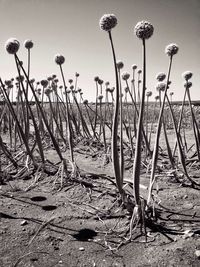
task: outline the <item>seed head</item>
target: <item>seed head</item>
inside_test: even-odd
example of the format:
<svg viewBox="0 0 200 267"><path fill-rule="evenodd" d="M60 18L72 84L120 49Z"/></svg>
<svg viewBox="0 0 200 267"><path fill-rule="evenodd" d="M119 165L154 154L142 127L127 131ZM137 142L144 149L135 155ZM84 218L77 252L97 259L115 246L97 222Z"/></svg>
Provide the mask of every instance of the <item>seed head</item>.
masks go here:
<svg viewBox="0 0 200 267"><path fill-rule="evenodd" d="M43 87L46 88L48 84L48 81L46 80L41 80L41 82L40 82Z"/></svg>
<svg viewBox="0 0 200 267"><path fill-rule="evenodd" d="M8 53L11 54L16 54L18 52L20 45L19 41L18 40L14 38L11 38L7 40L5 44L5 48Z"/></svg>
<svg viewBox="0 0 200 267"><path fill-rule="evenodd" d="M88 104L88 100L86 98L83 102L84 105L87 105Z"/></svg>
<svg viewBox="0 0 200 267"><path fill-rule="evenodd" d="M100 79L98 80L98 84L101 84L99 85L103 84L104 81Z"/></svg>
<svg viewBox="0 0 200 267"><path fill-rule="evenodd" d="M188 81L187 80L184 84L184 86L187 90L188 89L192 87L192 82Z"/></svg>
<svg viewBox="0 0 200 267"><path fill-rule="evenodd" d="M124 88L125 93L128 93L129 92L129 88L127 87Z"/></svg>
<svg viewBox="0 0 200 267"><path fill-rule="evenodd" d="M24 46L26 49L30 49L33 48L34 43L32 42L34 41L27 39L29 40L25 40L24 42Z"/></svg>
<svg viewBox="0 0 200 267"><path fill-rule="evenodd" d="M110 83L108 81L104 83L106 84L104 85L109 86Z"/></svg>
<svg viewBox="0 0 200 267"><path fill-rule="evenodd" d="M152 92L151 91L147 91L149 92L146 92L146 96L148 97L152 96Z"/></svg>
<svg viewBox="0 0 200 267"><path fill-rule="evenodd" d="M134 31L136 35L139 39L148 39L153 35L154 29L153 25L150 22L146 21L142 21L137 23L134 29Z"/></svg>
<svg viewBox="0 0 200 267"><path fill-rule="evenodd" d="M80 75L80 74L76 72L75 75L75 77L79 77Z"/></svg>
<svg viewBox="0 0 200 267"><path fill-rule="evenodd" d="M132 67L133 70L137 69L137 65L133 64Z"/></svg>
<svg viewBox="0 0 200 267"><path fill-rule="evenodd" d="M193 74L191 71L186 71L182 73L182 77L187 81L192 78Z"/></svg>
<svg viewBox="0 0 200 267"><path fill-rule="evenodd" d="M103 95L99 95L98 97L98 101L99 99L100 101L103 99Z"/></svg>
<svg viewBox="0 0 200 267"><path fill-rule="evenodd" d="M156 88L158 91L164 91L166 87L166 83L162 82L158 82L160 83L157 83Z"/></svg>
<svg viewBox="0 0 200 267"><path fill-rule="evenodd" d="M169 44L167 47L166 45L165 52L167 55L172 57L173 55L177 54L177 53L179 49L179 48L176 44L172 43L173 44Z"/></svg>
<svg viewBox="0 0 200 267"><path fill-rule="evenodd" d="M106 14L102 16L99 22L100 28L105 31L111 31L111 29L115 27L117 24L117 19L115 15L113 14Z"/></svg>
<svg viewBox="0 0 200 267"><path fill-rule="evenodd" d="M160 82L161 82L166 78L166 74L162 72L161 72L156 75L156 79Z"/></svg>
<svg viewBox="0 0 200 267"><path fill-rule="evenodd" d="M124 65L122 61L117 61L116 65L117 65L118 70L123 68L124 66Z"/></svg>
<svg viewBox="0 0 200 267"><path fill-rule="evenodd" d="M122 79L126 81L127 80L129 79L130 75L128 72L123 72L121 76L122 76Z"/></svg>
<svg viewBox="0 0 200 267"><path fill-rule="evenodd" d="M49 88L45 89L45 93L48 97L50 95L52 91L50 90L52 89Z"/></svg>
<svg viewBox="0 0 200 267"><path fill-rule="evenodd" d="M54 58L56 64L61 65L65 62L65 57L59 54L56 54Z"/></svg>
<svg viewBox="0 0 200 267"><path fill-rule="evenodd" d="M70 79L67 81L71 84L74 82L72 81L74 80Z"/></svg>
<svg viewBox="0 0 200 267"><path fill-rule="evenodd" d="M95 76L94 79L95 82L98 82L99 78L98 76Z"/></svg>
<svg viewBox="0 0 200 267"><path fill-rule="evenodd" d="M110 92L113 93L115 89L115 87L111 87L113 88L110 88Z"/></svg>

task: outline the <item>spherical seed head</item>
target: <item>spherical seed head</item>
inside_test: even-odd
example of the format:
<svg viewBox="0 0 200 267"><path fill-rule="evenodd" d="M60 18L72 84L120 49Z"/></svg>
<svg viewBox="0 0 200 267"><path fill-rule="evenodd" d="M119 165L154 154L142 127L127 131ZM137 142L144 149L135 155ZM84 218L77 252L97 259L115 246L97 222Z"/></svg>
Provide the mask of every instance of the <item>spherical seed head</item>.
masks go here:
<svg viewBox="0 0 200 267"><path fill-rule="evenodd" d="M156 101L160 99L160 96L158 95L154 97L156 98L155 99Z"/></svg>
<svg viewBox="0 0 200 267"><path fill-rule="evenodd" d="M27 39L29 40L25 40L24 42L24 46L26 49L30 49L33 48L34 43L32 42L34 41Z"/></svg>
<svg viewBox="0 0 200 267"><path fill-rule="evenodd" d="M150 22L146 21L142 21L137 23L134 29L134 31L136 35L139 39L148 39L153 35L154 29L153 25Z"/></svg>
<svg viewBox="0 0 200 267"><path fill-rule="evenodd" d="M75 77L79 77L80 74L76 72L75 75Z"/></svg>
<svg viewBox="0 0 200 267"><path fill-rule="evenodd" d="M95 82L98 82L99 78L98 76L95 76L94 79Z"/></svg>
<svg viewBox="0 0 200 267"><path fill-rule="evenodd" d="M74 80L70 79L67 81L71 84L74 82L72 81Z"/></svg>
<svg viewBox="0 0 200 267"><path fill-rule="evenodd" d="M115 88L116 87L112 87L111 89L110 87L110 91L111 93L114 92Z"/></svg>
<svg viewBox="0 0 200 267"><path fill-rule="evenodd" d="M35 81L35 79L33 77L31 80L30 78L30 83L32 83L32 85Z"/></svg>
<svg viewBox="0 0 200 267"><path fill-rule="evenodd" d="M158 82L160 83L157 83L156 88L158 91L164 91L166 87L166 83L162 82Z"/></svg>
<svg viewBox="0 0 200 267"><path fill-rule="evenodd" d="M142 72L142 70L140 68L138 71L138 74L141 74Z"/></svg>
<svg viewBox="0 0 200 267"><path fill-rule="evenodd" d="M87 105L88 104L88 100L86 98L83 102L84 105Z"/></svg>
<svg viewBox="0 0 200 267"><path fill-rule="evenodd" d="M57 54L56 54L54 58L55 63L59 65L62 65L65 61L65 57L63 55Z"/></svg>
<svg viewBox="0 0 200 267"><path fill-rule="evenodd" d="M192 82L188 81L187 80L184 84L184 86L187 90L188 89L192 87Z"/></svg>
<svg viewBox="0 0 200 267"><path fill-rule="evenodd" d="M108 81L104 83L106 84L104 85L109 86L109 82Z"/></svg>
<svg viewBox="0 0 200 267"><path fill-rule="evenodd" d="M19 41L18 40L14 38L11 38L7 40L5 44L5 48L8 53L11 54L16 54L18 52L20 45Z"/></svg>
<svg viewBox="0 0 200 267"><path fill-rule="evenodd" d="M147 91L149 92L146 92L146 96L148 97L152 96L152 92L151 91Z"/></svg>
<svg viewBox="0 0 200 267"><path fill-rule="evenodd" d="M46 88L48 84L48 81L46 80L41 80L41 82L40 82L43 87Z"/></svg>
<svg viewBox="0 0 200 267"><path fill-rule="evenodd" d="M187 81L192 78L193 74L191 71L186 71L182 73L182 77Z"/></svg>
<svg viewBox="0 0 200 267"><path fill-rule="evenodd" d="M137 65L133 64L132 67L133 70L137 69Z"/></svg>
<svg viewBox="0 0 200 267"><path fill-rule="evenodd" d="M12 82L11 80L6 80L4 81L5 85L10 86Z"/></svg>
<svg viewBox="0 0 200 267"><path fill-rule="evenodd" d="M48 97L50 95L52 91L50 90L52 89L48 88L44 90L46 91L44 92Z"/></svg>
<svg viewBox="0 0 200 267"><path fill-rule="evenodd" d="M127 87L124 88L124 89L127 94L129 92L129 88Z"/></svg>
<svg viewBox="0 0 200 267"><path fill-rule="evenodd" d="M124 67L124 63L120 60L118 61L117 61L116 65L118 69L122 69Z"/></svg>
<svg viewBox="0 0 200 267"><path fill-rule="evenodd" d="M99 95L98 98L100 100L104 99L103 98L103 95Z"/></svg>
<svg viewBox="0 0 200 267"><path fill-rule="evenodd" d="M19 83L20 81L23 82L24 80L24 76L22 75L18 76L17 75L16 79Z"/></svg>
<svg viewBox="0 0 200 267"><path fill-rule="evenodd" d="M174 95L174 92L170 92L170 96Z"/></svg>
<svg viewBox="0 0 200 267"><path fill-rule="evenodd" d="M72 86L71 84L70 89L73 90L74 88L73 84Z"/></svg>
<svg viewBox="0 0 200 267"><path fill-rule="evenodd" d="M101 86L102 85L104 81L100 79L99 78L98 82Z"/></svg>
<svg viewBox="0 0 200 267"><path fill-rule="evenodd" d="M117 25L117 19L115 15L113 14L106 14L102 16L99 22L100 27L102 30L109 31Z"/></svg>
<svg viewBox="0 0 200 267"><path fill-rule="evenodd" d="M156 79L160 82L164 80L166 78L166 74L162 72L161 72L156 75Z"/></svg>
<svg viewBox="0 0 200 267"><path fill-rule="evenodd" d="M178 44L171 43L173 44L169 44L167 47L166 45L165 52L168 56L172 56L176 54L177 54L177 53L179 49L180 48L176 45Z"/></svg>
<svg viewBox="0 0 200 267"><path fill-rule="evenodd" d="M123 72L121 76L122 76L122 79L126 81L127 80L129 79L130 75L128 72Z"/></svg>

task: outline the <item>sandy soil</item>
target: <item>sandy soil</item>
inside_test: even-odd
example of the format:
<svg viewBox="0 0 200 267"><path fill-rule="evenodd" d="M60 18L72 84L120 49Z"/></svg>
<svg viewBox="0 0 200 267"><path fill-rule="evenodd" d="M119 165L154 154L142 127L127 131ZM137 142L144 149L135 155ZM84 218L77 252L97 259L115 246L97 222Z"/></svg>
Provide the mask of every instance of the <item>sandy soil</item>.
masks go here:
<svg viewBox="0 0 200 267"><path fill-rule="evenodd" d="M91 146L83 145L78 147L75 154L77 163L81 171L81 182L65 180L63 189L59 190L60 180L55 181L56 176L43 173L35 185L33 176L26 176L15 179L8 177L1 177L0 192L0 267L52 267L76 267L87 266L100 267L123 266L131 267L140 266L172 266L177 267L200 266L200 258L198 254L200 250L200 213L199 190L187 186L183 186L175 180L170 171L169 162L162 156L159 160L159 175L155 186L154 193L156 204L156 221L146 222L147 243L144 234L142 235L139 227L134 231L131 243L127 243L116 249L121 242L125 241L124 237L129 229L130 215L120 204L116 188L113 184L113 175L111 163L104 165L104 155L99 151L94 152ZM142 186L141 191L145 197L147 193L149 175L144 168L142 172L141 182ZM199 165L195 162L190 168L190 174L195 180L200 182L200 176ZM131 163L127 158L125 180L131 182ZM54 149L50 149L45 153L49 160L58 162ZM131 184L127 183L127 187L131 191Z"/></svg>

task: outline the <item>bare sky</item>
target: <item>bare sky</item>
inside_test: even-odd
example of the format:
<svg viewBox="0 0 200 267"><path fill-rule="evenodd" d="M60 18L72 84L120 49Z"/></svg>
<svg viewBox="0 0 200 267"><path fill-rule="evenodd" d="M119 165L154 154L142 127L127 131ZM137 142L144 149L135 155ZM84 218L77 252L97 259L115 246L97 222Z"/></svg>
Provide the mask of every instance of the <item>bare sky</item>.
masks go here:
<svg viewBox="0 0 200 267"><path fill-rule="evenodd" d="M141 69L141 42L134 34L134 27L139 20L149 20L154 26L154 35L147 42L147 87L156 95L155 86L156 82L155 76L159 71L166 72L168 65L168 58L164 52L165 46L171 43L178 43L180 51L174 58L171 77L172 83L170 91L174 91L174 100L182 100L183 94L183 80L181 76L182 72L189 70L193 72L191 95L193 100L200 100L200 0L0 0L0 76L6 80L17 75L13 57L7 54L4 48L5 41L12 36L16 38L22 43L18 54L26 67L26 51L23 46L24 39L32 39L34 43L32 54L31 76L41 80L54 73L60 78L59 68L53 61L55 53L62 53L65 57L64 71L67 80L74 77L74 72L80 72L80 77L78 86L83 89L84 97L90 100L94 100L95 91L94 76L98 75L105 81L109 81L114 86L114 75L113 64L108 34L99 29L99 18L106 13L113 13L117 16L118 24L112 31L117 57L125 63L124 71L131 72L131 65L136 64Z"/></svg>

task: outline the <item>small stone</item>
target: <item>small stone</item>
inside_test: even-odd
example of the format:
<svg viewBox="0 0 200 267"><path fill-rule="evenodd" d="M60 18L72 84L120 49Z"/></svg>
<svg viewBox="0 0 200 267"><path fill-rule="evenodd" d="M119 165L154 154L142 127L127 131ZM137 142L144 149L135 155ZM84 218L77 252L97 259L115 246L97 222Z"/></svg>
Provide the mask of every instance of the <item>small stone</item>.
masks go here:
<svg viewBox="0 0 200 267"><path fill-rule="evenodd" d="M23 226L28 224L29 223L25 220L24 220L22 221L21 221L20 225Z"/></svg>
<svg viewBox="0 0 200 267"><path fill-rule="evenodd" d="M200 250L196 250L195 253L195 254L200 260Z"/></svg>
<svg viewBox="0 0 200 267"><path fill-rule="evenodd" d="M188 195L184 195L183 199L187 199L188 197Z"/></svg>
<svg viewBox="0 0 200 267"><path fill-rule="evenodd" d="M62 264L64 262L61 260L57 263Z"/></svg>
<svg viewBox="0 0 200 267"><path fill-rule="evenodd" d="M86 249L84 247L80 247L79 250L80 251L84 251Z"/></svg>
<svg viewBox="0 0 200 267"><path fill-rule="evenodd" d="M193 233L190 229L184 231L183 239L186 239L192 237L194 235L194 231Z"/></svg>

